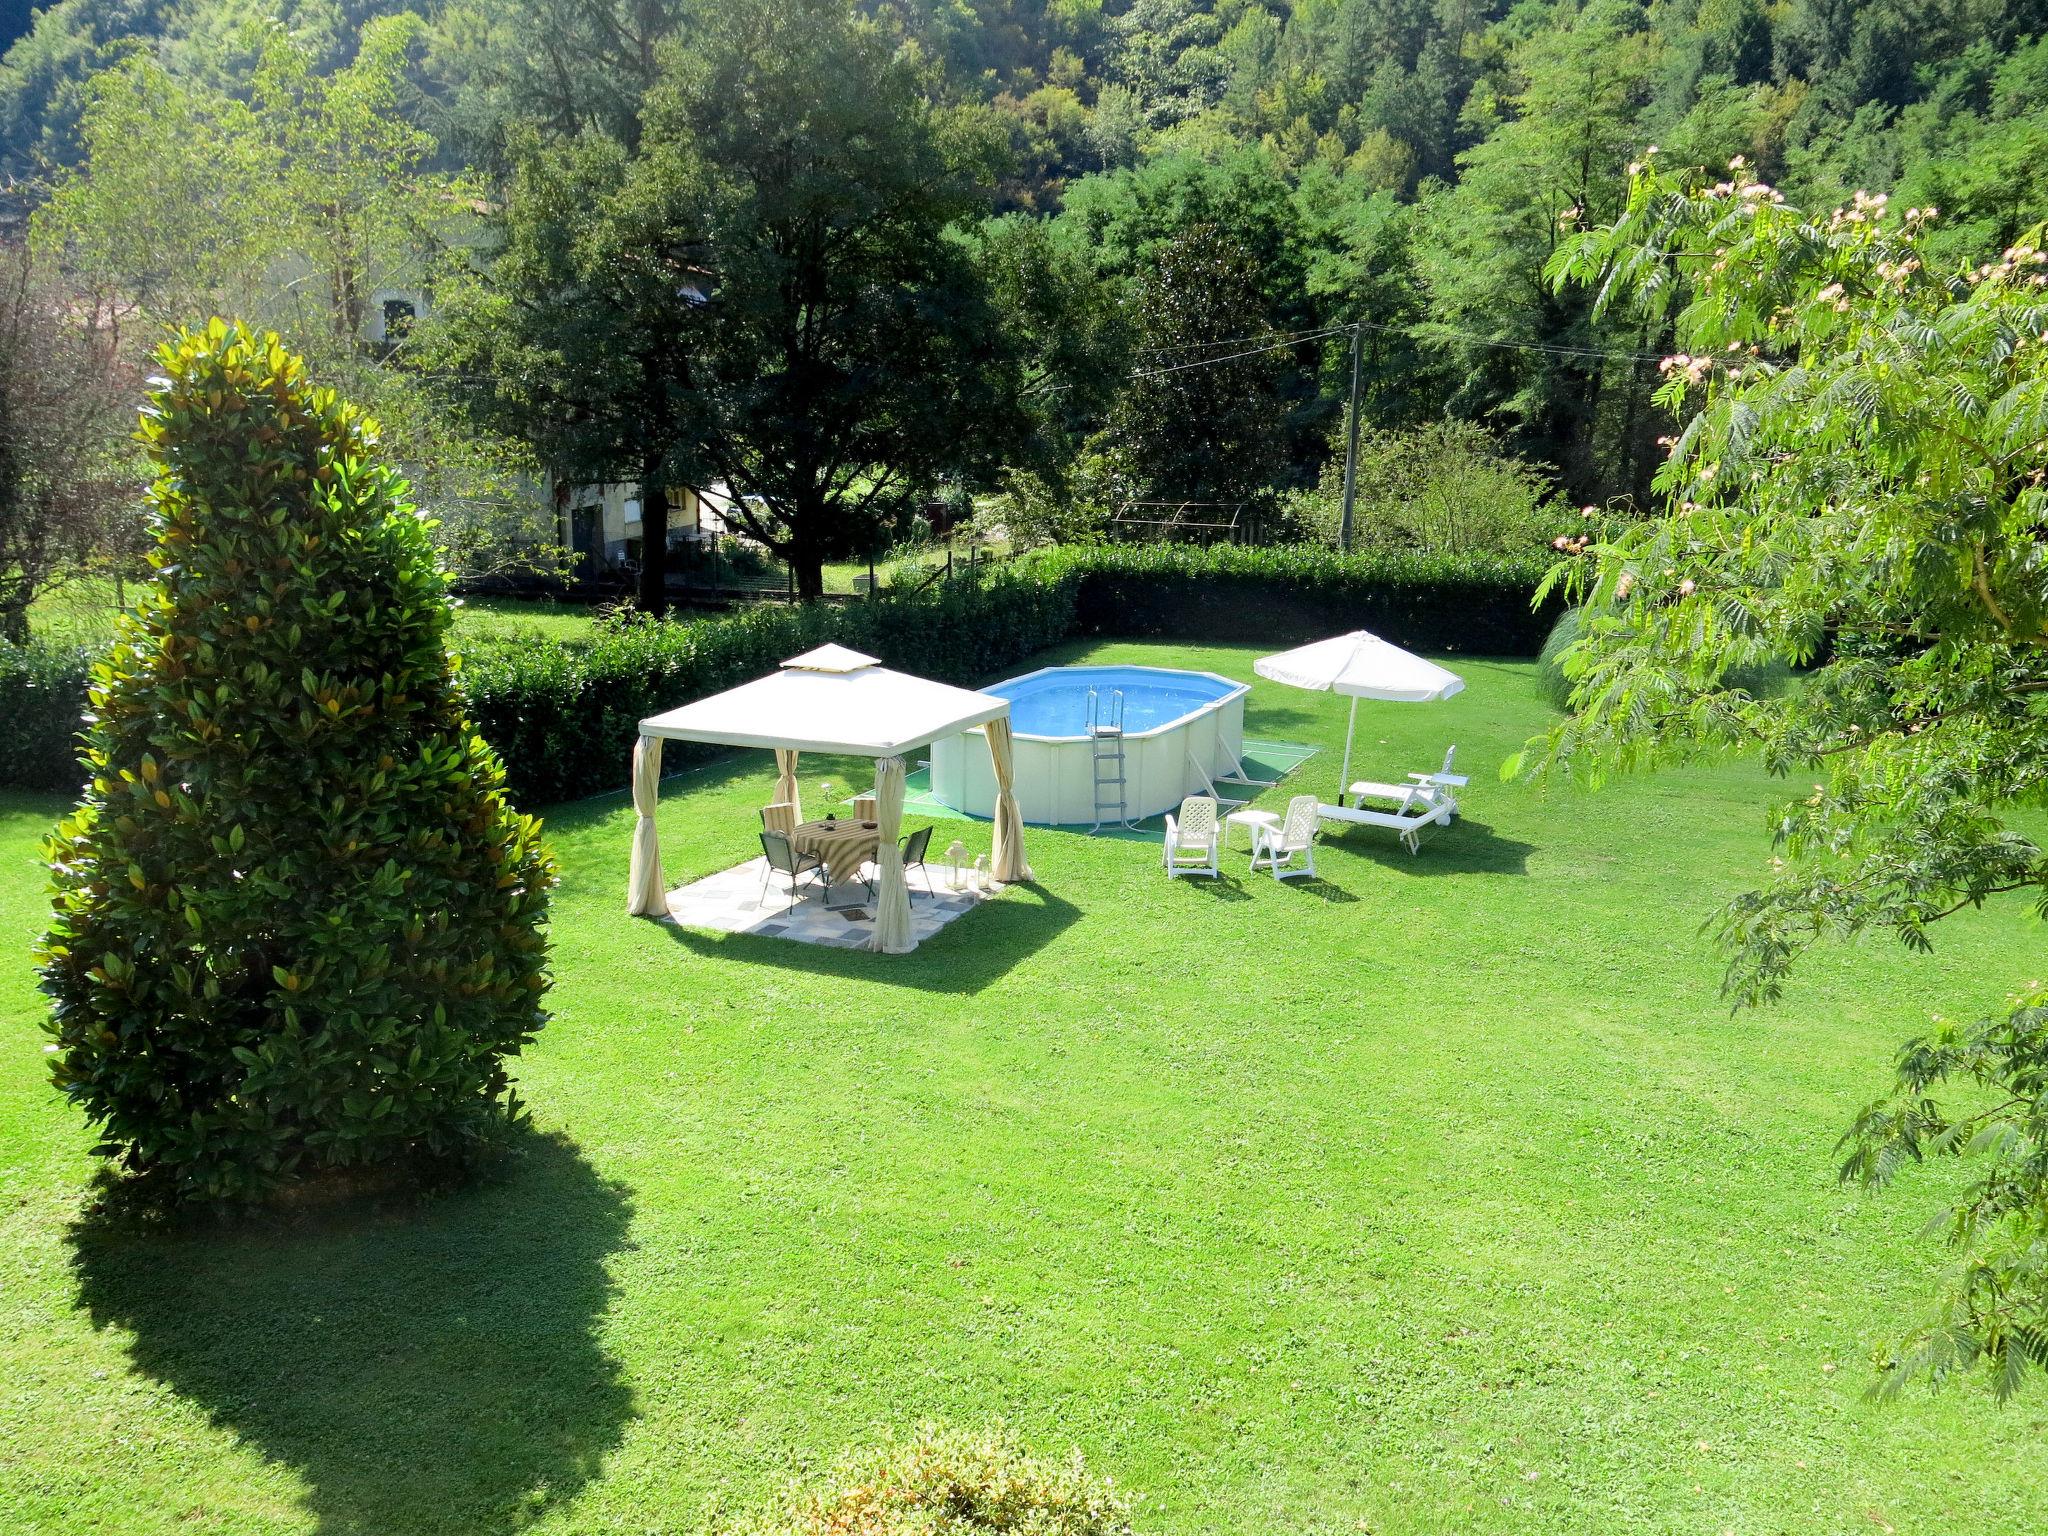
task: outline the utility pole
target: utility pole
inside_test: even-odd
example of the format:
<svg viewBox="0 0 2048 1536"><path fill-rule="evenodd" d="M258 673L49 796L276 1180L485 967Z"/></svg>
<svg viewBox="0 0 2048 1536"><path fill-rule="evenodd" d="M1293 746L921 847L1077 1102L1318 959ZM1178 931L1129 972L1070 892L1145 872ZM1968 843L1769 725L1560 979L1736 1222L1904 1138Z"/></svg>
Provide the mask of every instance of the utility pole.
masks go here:
<svg viewBox="0 0 2048 1536"><path fill-rule="evenodd" d="M1360 427L1359 400L1361 361L1362 322L1354 322L1352 340L1349 415L1341 516L1338 540L1340 551L1348 553L1351 547L1354 503L1356 458Z"/></svg>

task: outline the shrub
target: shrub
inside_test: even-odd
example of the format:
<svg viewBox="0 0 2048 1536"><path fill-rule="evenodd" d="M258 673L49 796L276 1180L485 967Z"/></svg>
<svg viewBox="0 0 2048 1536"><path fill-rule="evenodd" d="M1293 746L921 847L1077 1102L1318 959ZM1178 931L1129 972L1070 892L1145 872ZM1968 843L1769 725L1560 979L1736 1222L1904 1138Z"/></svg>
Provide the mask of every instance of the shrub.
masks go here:
<svg viewBox="0 0 2048 1536"><path fill-rule="evenodd" d="M1557 533L1564 519L1543 467L1515 456L1495 435L1476 422L1443 420L1400 431L1376 430L1361 433L1356 460L1352 546L1354 550L1418 551L1452 555L1510 555L1539 553ZM1326 463L1317 487L1287 496L1282 512L1302 535L1335 547L1341 520L1344 456L1340 448Z"/></svg>
<svg viewBox="0 0 2048 1536"><path fill-rule="evenodd" d="M1088 1475L1079 1457L1056 1463L1031 1457L1003 1433L973 1434L924 1427L907 1440L841 1461L834 1469L827 1489L808 1494L768 1519L746 1528L748 1536L982 1536L988 1532L1015 1536L1130 1536L1129 1505L1107 1481Z"/></svg>
<svg viewBox="0 0 2048 1536"><path fill-rule="evenodd" d="M33 641L22 645L0 645L0 783L36 789L76 793L86 775L79 758L79 739L91 665L91 653L82 646Z"/></svg>
<svg viewBox="0 0 2048 1536"><path fill-rule="evenodd" d="M543 1023L545 901L555 874L535 822L507 806L498 759L470 727L446 644L452 613L423 521L405 499L405 483L377 461L373 427L330 392L314 389L278 341L218 322L166 345L142 431L157 472L150 495L159 581L118 624L116 642L93 670L85 797L47 845L55 874L56 921L41 948L58 1086L102 1131L99 1149L177 1198L250 1198L287 1179L412 1153L459 1154L516 1111L504 1065Z"/></svg>
<svg viewBox="0 0 2048 1536"><path fill-rule="evenodd" d="M1005 542L1017 550L1059 544L1086 544L1101 540L1110 518L1108 503L1113 493L1114 468L1099 454L1084 454L1068 473L1053 478L1026 470L1011 470L1005 477L1002 490L977 509L970 527L976 538Z"/></svg>
<svg viewBox="0 0 2048 1536"><path fill-rule="evenodd" d="M1164 636L1283 645L1356 628L1369 629L1405 646L1473 654L1533 656L1562 603L1532 612L1532 595L1552 559L1546 555L1473 557L1385 552L1345 555L1314 545L1256 547L1145 545L1055 549L1027 555L1021 566L1039 579L1074 582L1078 631L1090 635Z"/></svg>

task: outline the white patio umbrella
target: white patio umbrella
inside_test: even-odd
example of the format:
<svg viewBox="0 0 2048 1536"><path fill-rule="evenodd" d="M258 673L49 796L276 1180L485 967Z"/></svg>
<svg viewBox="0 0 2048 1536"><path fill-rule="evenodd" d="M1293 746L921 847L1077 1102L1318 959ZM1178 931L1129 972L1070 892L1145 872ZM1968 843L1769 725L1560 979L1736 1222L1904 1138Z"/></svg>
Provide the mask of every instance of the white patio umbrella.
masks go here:
<svg viewBox="0 0 2048 1536"><path fill-rule="evenodd" d="M1320 641L1255 661L1253 670L1262 677L1311 691L1327 691L1351 697L1351 706L1338 797L1340 802L1348 784L1358 700L1367 699L1397 702L1427 702L1451 697L1463 689L1463 679L1446 669L1362 630Z"/></svg>

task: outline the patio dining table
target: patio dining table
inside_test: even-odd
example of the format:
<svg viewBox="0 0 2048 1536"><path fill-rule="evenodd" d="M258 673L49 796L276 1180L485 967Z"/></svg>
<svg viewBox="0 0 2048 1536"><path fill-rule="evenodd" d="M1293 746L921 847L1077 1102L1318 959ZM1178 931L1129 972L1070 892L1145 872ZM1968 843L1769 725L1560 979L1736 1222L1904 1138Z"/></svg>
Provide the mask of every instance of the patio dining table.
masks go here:
<svg viewBox="0 0 2048 1536"><path fill-rule="evenodd" d="M879 823L849 819L810 821L798 824L791 834L791 845L798 853L818 856L825 868L829 902L829 887L857 877L862 864L879 858Z"/></svg>

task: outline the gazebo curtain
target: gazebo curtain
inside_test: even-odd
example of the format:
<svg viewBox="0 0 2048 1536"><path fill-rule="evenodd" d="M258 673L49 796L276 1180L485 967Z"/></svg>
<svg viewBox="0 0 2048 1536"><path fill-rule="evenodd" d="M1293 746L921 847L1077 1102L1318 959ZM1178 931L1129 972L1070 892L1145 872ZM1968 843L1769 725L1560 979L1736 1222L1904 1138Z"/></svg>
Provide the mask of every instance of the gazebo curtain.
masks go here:
<svg viewBox="0 0 2048 1536"><path fill-rule="evenodd" d="M655 819L661 773L662 739L643 735L638 738L633 754L632 789L636 820L631 856L627 910L629 915L666 915L666 885L661 864Z"/></svg>
<svg viewBox="0 0 2048 1536"><path fill-rule="evenodd" d="M791 804L795 813L794 819L800 824L803 819L797 775L798 753L797 749L777 747L774 751L778 772L775 790L775 802Z"/></svg>
<svg viewBox="0 0 2048 1536"><path fill-rule="evenodd" d="M1014 776L1011 725L1006 717L987 722L985 728L997 789L993 820L991 874L995 880L1006 883L1031 880L1032 872L1025 857L1022 818L1014 792Z"/></svg>
<svg viewBox="0 0 2048 1536"><path fill-rule="evenodd" d="M877 854L877 889L871 947L874 951L894 954L907 953L915 947L910 906L899 841L905 790L905 763L901 757L887 757L877 760L875 786L879 844Z"/></svg>

